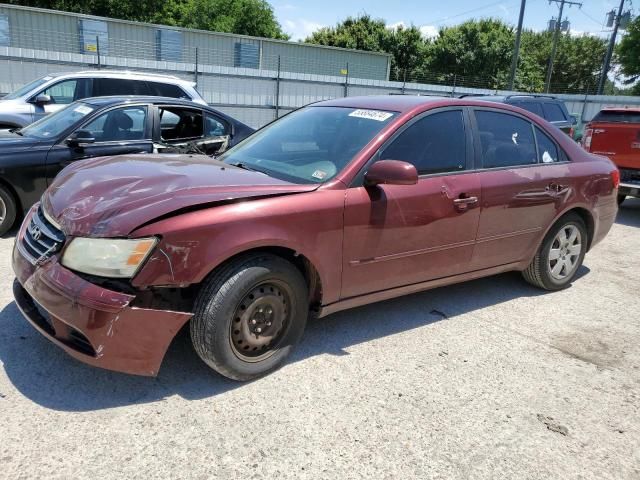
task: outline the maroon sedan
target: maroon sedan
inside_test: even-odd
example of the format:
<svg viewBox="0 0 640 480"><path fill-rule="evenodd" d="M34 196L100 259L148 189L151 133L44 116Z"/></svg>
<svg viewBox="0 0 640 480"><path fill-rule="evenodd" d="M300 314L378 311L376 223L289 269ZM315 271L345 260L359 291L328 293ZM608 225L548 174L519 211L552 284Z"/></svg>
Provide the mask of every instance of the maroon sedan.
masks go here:
<svg viewBox="0 0 640 480"><path fill-rule="evenodd" d="M564 288L574 279L586 252L608 233L617 211L618 170L608 159L585 152L560 130L519 108L476 100L391 96L336 99L315 104L283 117L219 157L139 155L90 159L66 167L27 215L18 234L13 255L15 301L29 321L50 340L76 358L93 365L134 374L156 375L173 336L189 321L193 346L202 359L221 374L237 380L247 380L277 369L301 338L308 315L321 317L340 310L445 285L509 271L522 271L526 281L549 291Z"/></svg>

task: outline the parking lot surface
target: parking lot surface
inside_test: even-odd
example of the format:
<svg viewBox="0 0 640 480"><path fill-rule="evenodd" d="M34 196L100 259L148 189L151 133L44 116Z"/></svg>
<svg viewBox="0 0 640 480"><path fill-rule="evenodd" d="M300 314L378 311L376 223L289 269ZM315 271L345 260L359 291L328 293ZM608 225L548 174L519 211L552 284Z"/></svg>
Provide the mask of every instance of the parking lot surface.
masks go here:
<svg viewBox="0 0 640 480"><path fill-rule="evenodd" d="M544 293L526 284L515 272L371 305L310 322L301 346L282 370L246 385L226 380L207 368L191 350L188 335L180 335L171 347L157 379L136 377L95 369L79 363L48 342L23 319L12 299L11 235L0 241L0 478L390 478L559 478L640 479L640 200L627 200L610 235L588 254L576 282L564 292Z"/></svg>

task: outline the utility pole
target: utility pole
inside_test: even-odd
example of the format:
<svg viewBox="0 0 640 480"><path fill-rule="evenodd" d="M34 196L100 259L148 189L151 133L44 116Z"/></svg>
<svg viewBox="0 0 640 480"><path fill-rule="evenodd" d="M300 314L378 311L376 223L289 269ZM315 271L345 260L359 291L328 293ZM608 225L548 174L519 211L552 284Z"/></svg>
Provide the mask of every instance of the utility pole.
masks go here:
<svg viewBox="0 0 640 480"><path fill-rule="evenodd" d="M599 95L601 95L604 89L605 84L610 66L610 62L612 56L618 29L620 25L621 18L625 0L621 0L620 3L617 15L614 21L614 28L610 38L608 48L605 57L602 71L598 85L597 92L595 92Z"/></svg>
<svg viewBox="0 0 640 480"><path fill-rule="evenodd" d="M525 10L526 0L521 0L521 4L518 23L513 56L510 75L509 79L508 90L513 90L514 82L517 66L519 54L523 21L524 14Z"/></svg>
<svg viewBox="0 0 640 480"><path fill-rule="evenodd" d="M566 4L571 6L574 5L582 6L582 3L566 0L550 0L550 4L552 1L560 5L559 8L559 15L555 26L551 56L550 56L547 73L545 84L545 92L548 93L550 88L550 84L553 68L553 63L557 48L557 44L561 28L562 18L564 6Z"/></svg>

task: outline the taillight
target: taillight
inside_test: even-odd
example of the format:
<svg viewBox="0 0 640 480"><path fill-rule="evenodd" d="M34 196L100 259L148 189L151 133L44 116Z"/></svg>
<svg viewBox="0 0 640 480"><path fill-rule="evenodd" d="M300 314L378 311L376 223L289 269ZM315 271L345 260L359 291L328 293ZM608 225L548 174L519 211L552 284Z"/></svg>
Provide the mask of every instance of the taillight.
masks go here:
<svg viewBox="0 0 640 480"><path fill-rule="evenodd" d="M583 140L583 146L586 151L590 151L591 145L592 140L593 130L592 128L586 128L584 133Z"/></svg>
<svg viewBox="0 0 640 480"><path fill-rule="evenodd" d="M611 172L611 176L613 183L614 188L618 188L618 185L619 187L621 177L620 176L620 171L616 168Z"/></svg>

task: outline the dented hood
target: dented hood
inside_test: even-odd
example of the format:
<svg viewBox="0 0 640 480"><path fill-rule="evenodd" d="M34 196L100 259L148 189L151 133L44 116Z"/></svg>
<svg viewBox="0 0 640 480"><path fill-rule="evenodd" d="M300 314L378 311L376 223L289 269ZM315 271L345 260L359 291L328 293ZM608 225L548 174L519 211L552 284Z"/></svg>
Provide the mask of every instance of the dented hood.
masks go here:
<svg viewBox="0 0 640 480"><path fill-rule="evenodd" d="M104 237L125 236L141 225L178 210L194 207L205 207L217 203L255 197L263 197L312 191L319 185L299 185L279 180L264 174L228 165L206 156L192 155L156 155L144 154L125 156L96 158L75 163L61 171L42 198L43 206L54 219L58 221L66 235Z"/></svg>

